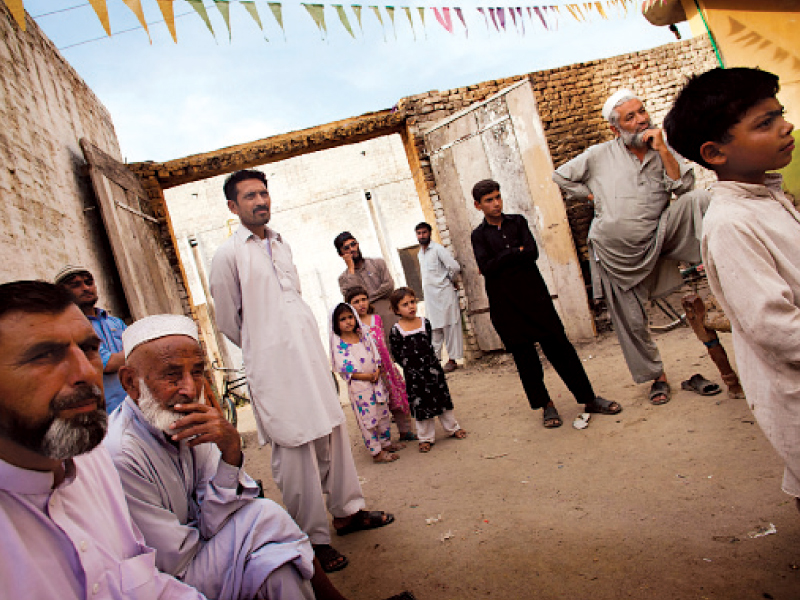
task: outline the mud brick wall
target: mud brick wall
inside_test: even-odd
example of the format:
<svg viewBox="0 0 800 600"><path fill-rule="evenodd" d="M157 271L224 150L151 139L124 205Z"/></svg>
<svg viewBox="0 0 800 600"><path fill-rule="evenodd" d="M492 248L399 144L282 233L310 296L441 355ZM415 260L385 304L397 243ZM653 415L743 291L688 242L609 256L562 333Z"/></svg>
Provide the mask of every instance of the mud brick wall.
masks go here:
<svg viewBox="0 0 800 600"><path fill-rule="evenodd" d="M419 156L419 177L423 179L431 192L440 232L444 241L448 239L446 217L437 202L433 172L424 150L422 135L426 129L442 119L473 103L482 101L519 80L527 78L533 84L539 112L555 167L559 166L592 145L612 139L612 134L601 114L602 105L610 94L623 87L628 87L644 98L654 122L660 124L675 95L690 74L702 72L717 66L710 40L704 36L662 46L649 50L491 81L444 91L433 91L402 99L397 107L406 114L409 131ZM593 214L590 206L583 202L569 202L566 207L579 255L583 261L587 260L586 239Z"/></svg>
<svg viewBox="0 0 800 600"><path fill-rule="evenodd" d="M3 82L0 97L0 219L3 223L0 233L0 282L22 279L50 279L67 263L83 265L92 270L98 282L100 305L123 317L128 311L89 177L81 171L86 162L78 142L82 136L112 156L120 159L120 151L110 115L94 94L32 20L28 19L26 32L20 31L4 3L0 2L0 78Z"/></svg>

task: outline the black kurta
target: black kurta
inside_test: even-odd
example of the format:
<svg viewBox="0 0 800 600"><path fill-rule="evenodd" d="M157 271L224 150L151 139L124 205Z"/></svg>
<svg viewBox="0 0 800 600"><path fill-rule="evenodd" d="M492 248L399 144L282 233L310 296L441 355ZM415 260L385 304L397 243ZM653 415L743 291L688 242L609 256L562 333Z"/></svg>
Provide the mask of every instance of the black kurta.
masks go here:
<svg viewBox="0 0 800 600"><path fill-rule="evenodd" d="M452 410L453 406L443 369L435 354L432 344L432 329L429 321L423 317L424 330L405 336L399 330L399 324L393 325L389 337L390 351L395 361L403 368L410 411L414 418L420 422L442 414L447 410Z"/></svg>
<svg viewBox="0 0 800 600"><path fill-rule="evenodd" d="M485 280L485 287L489 301L491 321L507 349L548 337L565 335L563 326L554 306L549 292L536 263L539 253L525 217L513 214L509 215L503 214L500 227L494 227L485 220L472 232L471 239L476 261Z"/></svg>

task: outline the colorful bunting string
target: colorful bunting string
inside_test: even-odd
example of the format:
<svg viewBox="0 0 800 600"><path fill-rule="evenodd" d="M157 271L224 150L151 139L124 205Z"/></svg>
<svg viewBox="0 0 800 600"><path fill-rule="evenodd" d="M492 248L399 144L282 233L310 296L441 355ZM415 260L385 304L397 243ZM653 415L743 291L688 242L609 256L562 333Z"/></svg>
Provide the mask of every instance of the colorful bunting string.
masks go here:
<svg viewBox="0 0 800 600"><path fill-rule="evenodd" d="M592 0L585 2L555 5L551 4L521 7L475 7L489 32L493 26L496 33L509 33L506 16L507 12L518 35L526 35L525 12L531 26L538 22L548 32L558 31L559 15L568 14L578 23L587 23L598 17L607 21L612 13L620 17L627 17L631 6L638 6L638 0ZM257 8L257 3L264 0L213 0L229 31L229 40L232 40L230 13L230 3L240 3L263 33L264 26ZM454 33L452 11L464 27L465 35L469 37L468 23L462 7L429 7L438 23L450 34ZM173 41L178 42L175 24L174 0L155 0ZM325 4L301 3L321 32L322 39L327 39L328 32L325 20ZM186 0L193 10L176 16L195 14L202 19L211 34L216 38L205 3L209 0ZM107 35L112 35L106 0L88 0ZM402 6L415 41L417 37L412 8L416 8L419 22L426 37L425 20L426 7ZM132 11L152 43L141 0L121 0ZM24 0L3 0L21 29L25 29ZM343 27L352 38L356 38L344 4L332 4ZM281 2L267 0L267 5L286 39ZM397 6L383 6L391 22L394 38L398 39L397 25L395 17ZM362 5L352 3L350 7L358 22L359 29L363 37ZM385 24L378 5L367 6L376 17L387 40Z"/></svg>

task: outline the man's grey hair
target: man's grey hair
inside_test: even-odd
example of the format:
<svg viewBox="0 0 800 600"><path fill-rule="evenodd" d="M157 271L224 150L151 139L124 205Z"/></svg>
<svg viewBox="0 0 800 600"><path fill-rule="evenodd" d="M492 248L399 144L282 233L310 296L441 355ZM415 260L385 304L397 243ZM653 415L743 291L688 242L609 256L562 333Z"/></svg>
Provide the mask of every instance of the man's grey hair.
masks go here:
<svg viewBox="0 0 800 600"><path fill-rule="evenodd" d="M613 127L619 128L619 114L617 108L626 102L634 99L639 100L643 102L638 96L632 93L629 93L622 96L613 106L610 112L609 111L608 121Z"/></svg>

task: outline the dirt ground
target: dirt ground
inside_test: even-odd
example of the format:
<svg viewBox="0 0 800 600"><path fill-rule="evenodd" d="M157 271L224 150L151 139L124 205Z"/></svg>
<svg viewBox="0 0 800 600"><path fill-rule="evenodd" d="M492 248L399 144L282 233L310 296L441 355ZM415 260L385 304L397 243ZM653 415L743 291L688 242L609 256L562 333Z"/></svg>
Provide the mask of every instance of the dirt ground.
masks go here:
<svg viewBox="0 0 800 600"><path fill-rule="evenodd" d="M546 368L547 384L565 422L561 429L543 430L540 413L529 410L512 361L506 355L492 356L448 376L459 423L471 433L464 442L448 438L438 428L438 441L429 455L420 454L412 443L394 464L373 465L354 424L352 411L345 407L354 455L369 507L394 512L396 523L381 529L334 539L334 545L349 557L350 565L330 578L352 600L382 599L408 589L420 600L499 598L578 599L656 598L661 599L800 599L800 516L789 496L780 491L782 465L755 422L745 400L729 400L725 392L708 398L680 390L680 382L697 372L722 384L703 347L686 327L656 336L673 390L672 402L655 408L646 399L647 385L633 385L613 333L578 349L597 393L620 402L625 410L617 416L593 416L589 428L579 431L570 426L580 409L551 367ZM281 501L271 477L269 447L258 449L250 408L242 409L240 427L247 442L247 469L253 476L263 478L268 497ZM753 538L748 534L773 523L776 534ZM723 335L722 342L732 357L731 337Z"/></svg>

